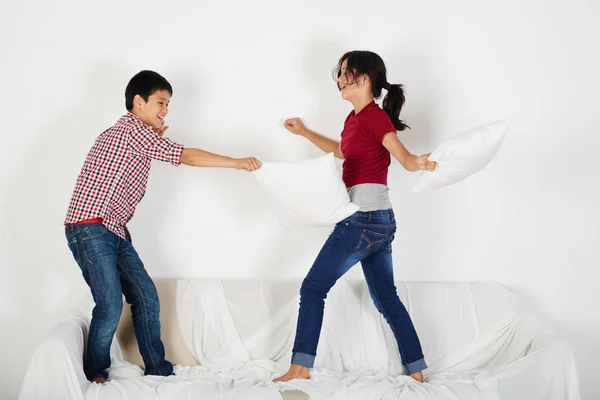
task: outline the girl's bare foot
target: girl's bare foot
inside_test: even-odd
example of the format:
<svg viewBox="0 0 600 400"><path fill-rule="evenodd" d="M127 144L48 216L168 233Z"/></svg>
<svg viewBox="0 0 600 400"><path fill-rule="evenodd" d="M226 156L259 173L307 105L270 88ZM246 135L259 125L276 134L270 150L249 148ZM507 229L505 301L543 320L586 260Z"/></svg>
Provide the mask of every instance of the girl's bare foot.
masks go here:
<svg viewBox="0 0 600 400"><path fill-rule="evenodd" d="M273 380L273 382L286 382L293 379L309 379L309 369L310 368L295 364L292 364L288 372L284 375L278 378Z"/></svg>
<svg viewBox="0 0 600 400"><path fill-rule="evenodd" d="M421 371L418 372L410 374L411 377L421 383L423 383L424 379L423 374Z"/></svg>
<svg viewBox="0 0 600 400"><path fill-rule="evenodd" d="M93 379L92 380L91 382L95 383L102 384L106 382L106 379L102 377L97 377Z"/></svg>

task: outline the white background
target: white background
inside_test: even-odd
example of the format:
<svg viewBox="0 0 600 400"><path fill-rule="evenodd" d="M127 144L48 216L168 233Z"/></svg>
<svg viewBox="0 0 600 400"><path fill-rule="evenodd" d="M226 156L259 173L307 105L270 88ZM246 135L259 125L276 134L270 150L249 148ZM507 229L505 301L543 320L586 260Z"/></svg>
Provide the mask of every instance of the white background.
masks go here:
<svg viewBox="0 0 600 400"><path fill-rule="evenodd" d="M389 180L399 227L394 249L395 271L398 280L439 281L491 280L507 284L521 296L525 305L559 332L575 350L584 399L600 398L596 362L600 354L600 319L598 287L599 193L600 98L600 3L589 1L498 0L483 2L472 0L419 2L403 0L369 1L180 1L29 1L3 0L0 6L2 144L0 148L0 398L15 398L34 346L86 287L66 245L61 226L77 174L95 137L124 113L124 89L130 77L141 69L154 69L174 84L168 135L182 144L234 156L255 156L264 161L294 161L321 154L308 143L277 126L281 118L300 115L313 130L337 139L350 105L341 100L330 74L338 59L346 50L367 49L378 52L387 63L390 82L406 84L407 103L402 115L412 128L399 136L413 152L429 151L456 133L493 120L512 118L512 127L498 156L481 172L463 182L436 192L415 195L410 190L417 175L406 172L394 161ZM146 195L130 226L135 244L153 277L302 278L331 229L327 227L287 231L279 225L266 196L251 175L240 171L199 169L154 163ZM350 277L360 277L359 268Z"/></svg>

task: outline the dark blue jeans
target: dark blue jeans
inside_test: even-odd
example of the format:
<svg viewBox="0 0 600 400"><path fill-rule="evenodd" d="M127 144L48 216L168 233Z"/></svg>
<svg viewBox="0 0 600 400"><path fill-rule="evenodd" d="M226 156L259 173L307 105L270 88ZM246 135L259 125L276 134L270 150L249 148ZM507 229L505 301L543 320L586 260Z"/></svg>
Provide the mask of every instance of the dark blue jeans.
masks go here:
<svg viewBox="0 0 600 400"><path fill-rule="evenodd" d="M95 304L88 336L87 355L84 364L85 375L91 380L98 377L108 378L107 369L110 365L110 347L120 319L123 304L122 293L131 305L134 327L139 349L144 361L146 375L172 375L173 365L165 359L165 351L160 336L159 301L154 283L148 275L140 258L130 242L119 237L101 224L66 225L65 231L69 247L82 272L84 278L91 290Z"/></svg>
<svg viewBox="0 0 600 400"><path fill-rule="evenodd" d="M368 212L358 212L338 223L322 248L300 289L301 300L292 359L292 363L312 368L314 363L322 324L324 308L324 300L336 281L354 265L360 261L372 299L376 307L390 325L397 342L402 361L407 373L414 373L427 368L418 336L408 313L397 294L393 276L392 251L392 243L396 229L396 223L392 209Z"/></svg>

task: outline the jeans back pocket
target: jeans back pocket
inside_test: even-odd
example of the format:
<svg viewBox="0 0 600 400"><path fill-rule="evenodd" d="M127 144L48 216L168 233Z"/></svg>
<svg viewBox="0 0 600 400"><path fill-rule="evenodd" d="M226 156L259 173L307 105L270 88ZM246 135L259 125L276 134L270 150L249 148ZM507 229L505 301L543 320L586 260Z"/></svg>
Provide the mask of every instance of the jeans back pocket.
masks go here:
<svg viewBox="0 0 600 400"><path fill-rule="evenodd" d="M354 250L359 257L363 258L371 254L380 249L382 245L386 243L389 235L388 233L383 233L368 229L363 229L358 242Z"/></svg>

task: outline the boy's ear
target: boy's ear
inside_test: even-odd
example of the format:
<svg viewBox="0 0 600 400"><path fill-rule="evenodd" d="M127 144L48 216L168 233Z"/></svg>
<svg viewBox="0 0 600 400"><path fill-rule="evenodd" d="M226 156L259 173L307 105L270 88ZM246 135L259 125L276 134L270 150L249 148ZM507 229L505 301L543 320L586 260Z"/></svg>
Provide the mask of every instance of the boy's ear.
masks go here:
<svg viewBox="0 0 600 400"><path fill-rule="evenodd" d="M141 107L145 102L141 95L135 95L134 100L133 98L133 103L134 107L137 106L137 107Z"/></svg>

